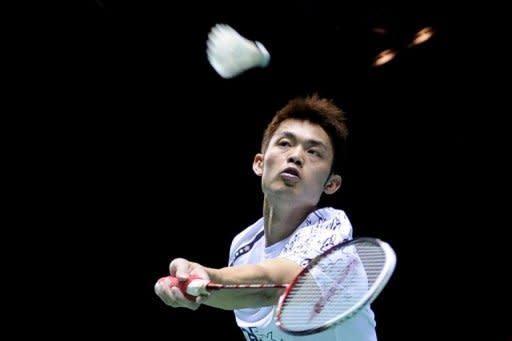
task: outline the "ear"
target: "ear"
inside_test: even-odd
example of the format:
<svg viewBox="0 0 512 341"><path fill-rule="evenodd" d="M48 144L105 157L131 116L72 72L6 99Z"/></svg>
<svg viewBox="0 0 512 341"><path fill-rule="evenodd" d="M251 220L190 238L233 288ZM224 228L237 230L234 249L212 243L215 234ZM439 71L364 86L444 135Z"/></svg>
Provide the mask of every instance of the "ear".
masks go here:
<svg viewBox="0 0 512 341"><path fill-rule="evenodd" d="M340 188L342 183L342 179L340 175L336 174L331 174L328 179L324 186L324 193L329 194L333 194Z"/></svg>
<svg viewBox="0 0 512 341"><path fill-rule="evenodd" d="M253 163L253 169L254 173L258 176L262 176L263 172L263 154L259 153L255 155Z"/></svg>

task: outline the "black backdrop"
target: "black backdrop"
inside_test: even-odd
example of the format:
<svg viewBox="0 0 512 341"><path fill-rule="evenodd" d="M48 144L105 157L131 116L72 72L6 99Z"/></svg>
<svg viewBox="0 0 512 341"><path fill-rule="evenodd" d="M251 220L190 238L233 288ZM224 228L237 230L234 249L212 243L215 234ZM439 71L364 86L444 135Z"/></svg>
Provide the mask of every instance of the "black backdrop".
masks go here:
<svg viewBox="0 0 512 341"><path fill-rule="evenodd" d="M493 175L482 171L489 163L488 142L489 124L481 123L475 97L466 77L467 40L461 35L460 16L440 5L363 4L356 6L330 1L281 2L184 4L172 3L98 0L88 2L84 8L55 13L42 31L29 35L39 58L25 68L35 76L29 86L34 92L33 103L50 109L30 120L30 128L42 136L28 148L41 171L31 180L40 193L39 218L52 226L39 233L54 240L57 247L44 247L57 277L70 285L52 287L64 298L63 319L77 331L92 336L180 339L174 333L186 333L194 338L242 339L231 312L203 307L195 312L167 308L153 293L154 282L166 273L170 259L183 256L215 268L226 264L231 237L261 215L259 179L252 174L251 163L268 119L292 97L316 92L332 99L348 113L350 133L349 159L341 191L324 203L344 208L352 221L355 236L375 236L387 241L396 249L399 263L390 283L374 304L380 340L412 339L417 335L457 334L468 327L452 322L466 298L460 291L469 254L453 241L475 239L483 220L478 213L485 203L484 188ZM207 33L216 23L228 23L246 37L264 43L273 57L268 68L251 70L231 80L222 79L208 64L205 52ZM406 48L419 28L433 26L434 36L422 45ZM377 53L388 48L398 51L396 58L380 68L371 65ZM430 312L449 302L450 309Z"/></svg>

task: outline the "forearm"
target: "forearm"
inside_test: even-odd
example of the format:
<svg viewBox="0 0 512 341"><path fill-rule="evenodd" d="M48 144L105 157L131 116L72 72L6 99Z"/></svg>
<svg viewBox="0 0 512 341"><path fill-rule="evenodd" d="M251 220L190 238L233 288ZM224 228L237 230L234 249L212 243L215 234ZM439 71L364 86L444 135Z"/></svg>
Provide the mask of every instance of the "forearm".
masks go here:
<svg viewBox="0 0 512 341"><path fill-rule="evenodd" d="M211 293L208 297L200 301L201 304L225 310L232 310L246 308L253 308L266 306L270 306L276 304L284 289L272 288L274 289L269 288L265 289L228 289L213 291Z"/></svg>
<svg viewBox="0 0 512 341"><path fill-rule="evenodd" d="M283 259L275 259L259 264L249 264L223 268L219 269L205 268L212 282L224 284L286 284L290 282L301 269L298 265L291 261ZM229 289L225 290L212 291L208 299L204 300L203 304L218 308L231 310L243 308L267 306L275 304L282 293L283 289Z"/></svg>
<svg viewBox="0 0 512 341"><path fill-rule="evenodd" d="M259 264L248 264L231 267L225 267L220 269L206 268L212 282L226 284L245 284L249 283L260 284L274 283L274 279L265 267L264 267Z"/></svg>

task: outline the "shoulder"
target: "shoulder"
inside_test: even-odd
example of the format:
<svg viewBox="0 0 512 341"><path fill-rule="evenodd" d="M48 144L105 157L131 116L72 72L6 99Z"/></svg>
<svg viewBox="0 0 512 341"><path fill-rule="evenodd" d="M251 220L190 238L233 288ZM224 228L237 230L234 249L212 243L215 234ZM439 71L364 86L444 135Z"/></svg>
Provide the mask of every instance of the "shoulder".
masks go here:
<svg viewBox="0 0 512 341"><path fill-rule="evenodd" d="M329 219L338 219L344 221L349 221L349 219L347 215L344 210L336 208L330 207L324 207L326 208L321 208L316 210L315 212L318 212L324 215Z"/></svg>
<svg viewBox="0 0 512 341"><path fill-rule="evenodd" d="M302 266L306 264L313 258L326 250L332 246L345 240L352 238L352 227L348 218L343 210L329 207L316 210L310 214L304 222L291 236L285 246L281 255L295 261Z"/></svg>
<svg viewBox="0 0 512 341"><path fill-rule="evenodd" d="M251 225L247 227L240 232L234 237L232 241L232 245L234 244L238 244L242 243L248 239L250 239L254 236L261 230L263 229L263 218L260 218L255 222Z"/></svg>
<svg viewBox="0 0 512 341"><path fill-rule="evenodd" d="M263 218L260 218L254 223L248 227L243 230L234 237L231 243L230 252L230 257L238 249L245 244L253 242L259 235L263 233Z"/></svg>
<svg viewBox="0 0 512 341"><path fill-rule="evenodd" d="M296 233L299 232L306 233L308 231L317 233L321 230L326 230L337 231L347 235L348 237L352 237L352 226L348 217L344 210L330 207L324 207L326 208L321 208L314 211L310 214L302 225L298 227Z"/></svg>

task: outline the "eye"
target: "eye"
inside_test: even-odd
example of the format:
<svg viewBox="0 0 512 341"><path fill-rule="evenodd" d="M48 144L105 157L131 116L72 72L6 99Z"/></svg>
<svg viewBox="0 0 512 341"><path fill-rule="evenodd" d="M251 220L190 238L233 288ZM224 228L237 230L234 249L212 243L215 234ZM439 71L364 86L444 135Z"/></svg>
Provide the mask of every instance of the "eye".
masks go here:
<svg viewBox="0 0 512 341"><path fill-rule="evenodd" d="M279 146L286 147L291 145L289 141L287 140L280 140L278 143Z"/></svg>
<svg viewBox="0 0 512 341"><path fill-rule="evenodd" d="M322 153L319 151L315 149L309 149L308 152L309 153L313 155L318 157L322 157Z"/></svg>

